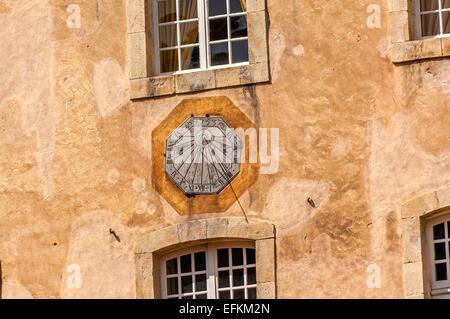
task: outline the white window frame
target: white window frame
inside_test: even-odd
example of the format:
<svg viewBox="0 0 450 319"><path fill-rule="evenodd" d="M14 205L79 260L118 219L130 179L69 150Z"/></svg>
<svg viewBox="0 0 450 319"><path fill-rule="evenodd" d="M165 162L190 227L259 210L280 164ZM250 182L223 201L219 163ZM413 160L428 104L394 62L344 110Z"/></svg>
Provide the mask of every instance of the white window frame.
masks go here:
<svg viewBox="0 0 450 319"><path fill-rule="evenodd" d="M158 1L165 1L163 0L152 0L153 4L153 20L155 57L156 75L183 74L202 71L219 69L249 65L249 61L238 63L232 63L216 66L211 66L210 63L211 59L209 47L209 44L228 42L229 62L232 62L232 57L231 42L242 40L248 40L248 28L247 31L247 37L231 38L231 29L230 18L234 16L239 16L244 15L248 18L248 11L237 13L230 13L230 0L226 0L227 10L227 14L211 17L209 17L209 0L197 0L198 12L198 18L186 20L179 20L179 1L176 0L176 21L168 23L166 24L177 24L177 46L168 48L164 48L164 50L177 49L178 51L178 62L179 70L174 72L165 72L161 73L160 53L159 28L160 25L165 25L159 23L158 10ZM181 45L180 40L180 21L182 21L182 23L198 21L199 35L199 51L200 68L185 70L180 70L181 66L181 58L180 49L197 46L196 44L192 45ZM214 19L223 18L227 16L228 37L227 39L209 42L209 19Z"/></svg>
<svg viewBox="0 0 450 319"><path fill-rule="evenodd" d="M439 6L438 10L425 11L421 11L420 2L422 0L415 0L414 8L415 12L415 18L416 30L418 30L420 40L421 39L428 39L448 37L450 36L450 33L444 33L443 31L442 12L450 12L450 8L442 8L442 0L438 0ZM439 23L440 31L438 35L430 36L423 36L422 29L422 23L421 16L425 14L430 14L433 13L438 13L439 17Z"/></svg>
<svg viewBox="0 0 450 319"><path fill-rule="evenodd" d="M426 229L427 255L426 253L427 258L430 277L430 281L431 295L439 295L445 293L450 293L450 255L448 249L448 244L450 241L450 235L447 222L450 222L450 214L443 214L427 220ZM445 250L446 252L446 259L440 260L436 263L434 256L434 243L446 242ZM435 264L438 263L444 263L444 261L447 265L447 280L437 281L436 280ZM433 239L433 226L437 225L443 223L444 223L445 234L446 234L444 239L436 240Z"/></svg>
<svg viewBox="0 0 450 319"><path fill-rule="evenodd" d="M232 287L232 269L238 269L255 268L258 272L256 263L247 265L246 262L246 254L243 255L244 263L242 266L232 266L231 252L229 255L229 267L218 268L217 261L217 250L224 248L238 248L247 249L245 248L255 249L255 256L256 252L255 243L250 241L228 241L226 242L218 242L204 244L183 249L163 256L160 260L161 278L161 295L163 299L187 296L193 296L195 293L195 280L193 280L193 293L182 293L180 267L179 257L189 254L194 255L195 253L205 251L206 255L206 271L202 271L196 272L193 266L194 260L191 256L192 268L192 272L188 273L183 273L183 276L201 274L206 274L207 280L206 284L207 288L207 299L218 299L218 291L230 291L230 298L233 298L232 291L238 289L244 289L245 293L245 299L248 299L247 288L257 288L257 284L247 285L247 271L244 271L244 286ZM167 283L166 262L177 257L178 271L177 275L169 275L169 277L177 277L179 290L177 295L167 295ZM218 271L230 270L230 287L226 288L218 288Z"/></svg>

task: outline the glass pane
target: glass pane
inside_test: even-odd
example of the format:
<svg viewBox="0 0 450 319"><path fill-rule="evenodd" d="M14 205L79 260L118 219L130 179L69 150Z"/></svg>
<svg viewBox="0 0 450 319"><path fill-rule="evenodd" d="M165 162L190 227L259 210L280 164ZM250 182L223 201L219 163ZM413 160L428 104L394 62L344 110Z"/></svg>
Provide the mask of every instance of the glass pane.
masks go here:
<svg viewBox="0 0 450 319"><path fill-rule="evenodd" d="M244 285L244 270L242 269L235 269L237 270L233 270L233 287L245 286Z"/></svg>
<svg viewBox="0 0 450 319"><path fill-rule="evenodd" d="M193 299L193 296L183 296L182 299Z"/></svg>
<svg viewBox="0 0 450 319"><path fill-rule="evenodd" d="M231 38L246 37L247 35L247 20L245 15L243 16L231 17L230 20Z"/></svg>
<svg viewBox="0 0 450 319"><path fill-rule="evenodd" d="M177 300L180 298L178 297L171 297L166 299L170 300Z"/></svg>
<svg viewBox="0 0 450 319"><path fill-rule="evenodd" d="M161 73L178 71L178 50L169 50L165 51L160 51L160 59Z"/></svg>
<svg viewBox="0 0 450 319"><path fill-rule="evenodd" d="M182 286L182 292L185 293L189 293L193 292L192 276L185 276L181 278Z"/></svg>
<svg viewBox="0 0 450 319"><path fill-rule="evenodd" d="M159 23L164 23L174 21L176 20L176 5L175 0L165 0L163 1L158 1L158 9Z"/></svg>
<svg viewBox="0 0 450 319"><path fill-rule="evenodd" d="M247 285L257 284L256 283L256 268L251 268L247 269Z"/></svg>
<svg viewBox="0 0 450 319"><path fill-rule="evenodd" d="M206 270L206 253L204 252L197 252L199 253L195 253L194 257L195 261L195 271L202 271Z"/></svg>
<svg viewBox="0 0 450 319"><path fill-rule="evenodd" d="M237 63L248 62L248 42L249 41L246 40L242 41L234 41L231 43L232 47L232 63Z"/></svg>
<svg viewBox="0 0 450 319"><path fill-rule="evenodd" d="M196 295L196 299L207 299L207 294L202 294L200 295Z"/></svg>
<svg viewBox="0 0 450 319"><path fill-rule="evenodd" d="M220 249L217 251L218 263L218 267L220 268L229 266L229 260L228 249Z"/></svg>
<svg viewBox="0 0 450 319"><path fill-rule="evenodd" d="M439 14L437 13L433 13L431 14L427 14L421 15L422 31L422 36L432 36L440 34L439 18Z"/></svg>
<svg viewBox="0 0 450 319"><path fill-rule="evenodd" d="M198 0L179 0L179 20L181 20L194 19L198 17L197 8L198 10L197 1Z"/></svg>
<svg viewBox="0 0 450 319"><path fill-rule="evenodd" d="M247 288L248 299L256 299L256 288L249 288L248 290Z"/></svg>
<svg viewBox="0 0 450 319"><path fill-rule="evenodd" d="M443 29L443 33L450 33L450 12L448 11L444 12L442 12Z"/></svg>
<svg viewBox="0 0 450 319"><path fill-rule="evenodd" d="M191 47L193 48L189 48L181 49L182 66L182 70L195 69L200 67L199 51L199 47Z"/></svg>
<svg viewBox="0 0 450 319"><path fill-rule="evenodd" d="M230 291L219 291L219 299L230 299Z"/></svg>
<svg viewBox="0 0 450 319"><path fill-rule="evenodd" d="M178 272L177 269L177 260L175 257L174 259L168 260L166 263L166 273L167 275L176 274Z"/></svg>
<svg viewBox="0 0 450 319"><path fill-rule="evenodd" d="M180 23L180 37L181 45L195 44L198 43L199 38L198 33L198 22L187 22L185 23Z"/></svg>
<svg viewBox="0 0 450 319"><path fill-rule="evenodd" d="M438 0L421 0L420 3L420 9L421 11L425 11L438 10L439 9L439 5Z"/></svg>
<svg viewBox="0 0 450 319"><path fill-rule="evenodd" d="M226 0L209 0L209 16L222 15L226 14L227 13Z"/></svg>
<svg viewBox="0 0 450 319"><path fill-rule="evenodd" d="M206 274L202 275L196 275L196 292L205 291L207 290L206 279Z"/></svg>
<svg viewBox="0 0 450 319"><path fill-rule="evenodd" d="M173 295L178 294L178 278L167 278L167 295Z"/></svg>
<svg viewBox="0 0 450 319"><path fill-rule="evenodd" d="M159 29L159 44L160 48L173 47L177 46L177 29L175 24L171 24L171 25L160 26Z"/></svg>
<svg viewBox="0 0 450 319"><path fill-rule="evenodd" d="M251 249L247 248L246 251L246 255L247 253L246 257L247 265L251 264L255 264L256 263L255 256L255 249Z"/></svg>
<svg viewBox="0 0 450 319"><path fill-rule="evenodd" d="M227 18L220 18L216 19L213 19L209 21L210 29L210 39L208 40L212 41L223 40L228 38Z"/></svg>
<svg viewBox="0 0 450 319"><path fill-rule="evenodd" d="M450 8L450 0L442 0L442 8Z"/></svg>
<svg viewBox="0 0 450 319"><path fill-rule="evenodd" d="M440 223L442 224L434 225L433 228L433 238L434 240L443 239L445 238L445 232L444 223Z"/></svg>
<svg viewBox="0 0 450 319"><path fill-rule="evenodd" d="M445 247L445 243L436 243L438 244L434 244L435 261L436 260L441 260L446 259Z"/></svg>
<svg viewBox="0 0 450 319"><path fill-rule="evenodd" d="M239 290L234 290L233 293L233 299L245 299L245 290L243 289L237 289Z"/></svg>
<svg viewBox="0 0 450 319"><path fill-rule="evenodd" d="M233 266L236 266L243 265L243 249L241 248L233 248L232 251L232 262Z"/></svg>
<svg viewBox="0 0 450 319"><path fill-rule="evenodd" d="M446 263L435 264L436 277L436 281L447 280L447 276Z"/></svg>
<svg viewBox="0 0 450 319"><path fill-rule="evenodd" d="M246 0L230 0L230 13L246 12Z"/></svg>
<svg viewBox="0 0 450 319"><path fill-rule="evenodd" d="M219 288L226 288L230 286L229 273L229 271L220 271L219 274L218 284Z"/></svg>
<svg viewBox="0 0 450 319"><path fill-rule="evenodd" d="M185 273L190 272L192 271L191 262L191 256L190 254L188 255L181 256L180 260L181 268L181 273Z"/></svg>

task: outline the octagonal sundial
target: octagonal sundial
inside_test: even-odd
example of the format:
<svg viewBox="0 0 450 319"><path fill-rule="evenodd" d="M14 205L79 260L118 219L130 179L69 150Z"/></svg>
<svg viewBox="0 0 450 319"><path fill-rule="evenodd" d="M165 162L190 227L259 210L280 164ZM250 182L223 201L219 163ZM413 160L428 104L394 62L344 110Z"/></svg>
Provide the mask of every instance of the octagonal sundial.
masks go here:
<svg viewBox="0 0 450 319"><path fill-rule="evenodd" d="M218 194L239 174L241 166L242 143L240 138L230 126L225 121L223 117L213 116L207 116L205 117L191 117L173 132L168 138L166 142L165 157L165 172L176 185L187 195L199 195Z"/></svg>

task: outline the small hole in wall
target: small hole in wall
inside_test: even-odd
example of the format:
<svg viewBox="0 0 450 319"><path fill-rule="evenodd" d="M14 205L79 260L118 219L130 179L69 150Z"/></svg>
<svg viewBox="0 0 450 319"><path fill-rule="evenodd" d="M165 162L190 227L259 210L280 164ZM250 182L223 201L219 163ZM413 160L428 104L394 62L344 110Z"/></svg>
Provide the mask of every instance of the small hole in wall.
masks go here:
<svg viewBox="0 0 450 319"><path fill-rule="evenodd" d="M59 243L55 242L54 241L53 246L57 246L58 244Z"/></svg>

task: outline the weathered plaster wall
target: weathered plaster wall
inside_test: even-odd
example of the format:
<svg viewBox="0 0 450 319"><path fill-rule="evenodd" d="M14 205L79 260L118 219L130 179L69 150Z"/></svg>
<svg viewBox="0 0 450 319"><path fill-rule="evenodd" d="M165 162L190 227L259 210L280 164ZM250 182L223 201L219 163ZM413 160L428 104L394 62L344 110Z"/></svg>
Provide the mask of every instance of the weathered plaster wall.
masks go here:
<svg viewBox="0 0 450 319"><path fill-rule="evenodd" d="M379 1L382 10L381 29L369 29L366 23L369 0L297 1L267 0L270 19L269 43L272 83L132 102L129 98L125 0L0 0L0 205L0 259L2 263L3 297L63 298L68 297L136 297L134 255L136 239L146 233L178 222L211 216L242 216L237 202L224 213L180 216L152 187L152 164L152 148L151 133L183 99L194 97L226 96L259 127L280 128L280 171L274 175L263 175L241 196L241 202L248 215L273 222L277 228L278 297L403 297L399 212L400 205L409 199L447 185L450 181L449 135L450 61L445 59L425 61L395 66L389 60L388 15L385 1ZM368 289L366 267L373 262L381 266L381 289ZM73 2L81 7L81 29L69 29L65 23L69 15L65 8ZM67 266L80 265L82 283L80 289L67 287ZM308 196L315 201L316 209L307 204Z"/></svg>

